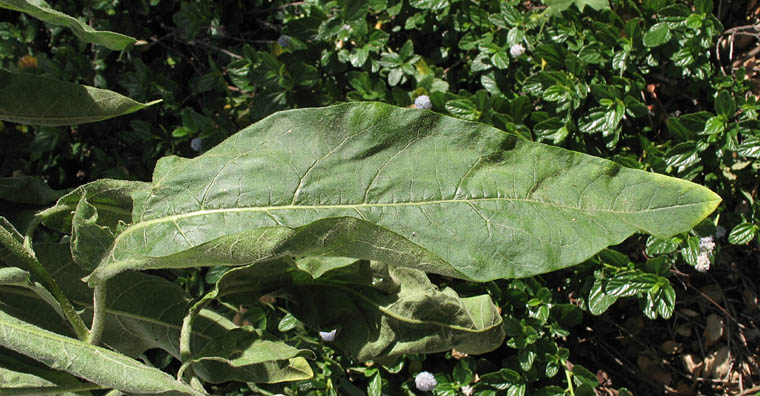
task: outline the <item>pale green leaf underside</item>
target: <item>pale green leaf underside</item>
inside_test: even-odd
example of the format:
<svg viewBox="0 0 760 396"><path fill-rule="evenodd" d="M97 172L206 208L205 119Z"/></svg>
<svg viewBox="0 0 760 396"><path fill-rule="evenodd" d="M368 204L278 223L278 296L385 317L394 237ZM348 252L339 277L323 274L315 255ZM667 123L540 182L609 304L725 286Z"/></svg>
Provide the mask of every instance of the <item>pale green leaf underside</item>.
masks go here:
<svg viewBox="0 0 760 396"><path fill-rule="evenodd" d="M57 385L55 383L31 374L20 371L11 370L0 366L0 395L9 390L16 390L13 388L48 387L52 387ZM49 396L77 396L77 393L71 392L65 392L63 393L56 393Z"/></svg>
<svg viewBox="0 0 760 396"><path fill-rule="evenodd" d="M110 347L128 356L135 357L152 348L160 348L179 359L179 340L181 324L190 300L189 295L177 285L160 277L138 272L127 272L109 281L106 314L106 326L102 341ZM65 244L37 243L35 246L40 260L51 273L72 302L86 309L85 316L91 315L92 290L80 279L85 275L84 271L76 266L68 255L68 248ZM210 341L223 335L229 330L236 327L232 322L210 310L205 309L200 312L193 328L192 348L201 349Z"/></svg>
<svg viewBox="0 0 760 396"><path fill-rule="evenodd" d="M281 341L272 341L260 339L256 334L244 329L234 329L210 342L197 354L193 356L192 361L196 363L205 363L206 380L213 383L219 383L229 381L236 381L262 383L275 383L279 382L303 380L311 378L314 374L305 358L315 359L316 357L312 351L299 349L288 345Z"/></svg>
<svg viewBox="0 0 760 396"><path fill-rule="evenodd" d="M66 82L30 74L12 73L0 69L0 120L33 125L55 126L72 125L98 121L135 112L158 102L141 103L112 91Z"/></svg>
<svg viewBox="0 0 760 396"><path fill-rule="evenodd" d="M39 283L31 281L31 277L30 273L19 268L15 267L7 267L3 268L0 268L0 287L7 286L25 288L35 293L41 299L49 305L64 319L64 316L60 305L53 295Z"/></svg>
<svg viewBox="0 0 760 396"><path fill-rule="evenodd" d="M485 125L455 119L426 111L399 108L377 103L352 103L323 108L279 112L239 132L203 155L190 160L173 157L159 161L151 188L134 194L133 224L119 235L100 267L117 266L175 254L218 238L263 227L299 227L327 217L356 217L412 241L455 269L459 277L482 281L499 278L525 277L571 266L639 231L663 237L687 231L716 208L721 198L707 189L687 181L621 167L616 163L563 149L530 142ZM429 272L452 274L448 268L425 268Z"/></svg>
<svg viewBox="0 0 760 396"><path fill-rule="evenodd" d="M59 393L47 392L42 394L53 396L57 395L64 396L92 396L90 392L81 390L82 381L76 377L68 373L47 367L36 361L5 348L0 347L0 395L5 395L7 388L14 388L14 392L21 388L34 388L56 386L60 386L79 389L78 393L68 392L63 392Z"/></svg>
<svg viewBox="0 0 760 396"><path fill-rule="evenodd" d="M119 33L107 31L98 31L86 24L66 14L51 8L45 1L39 0L0 0L0 7L23 12L28 14L47 23L68 27L81 39L92 43L101 45L113 50L122 50L137 40L133 38Z"/></svg>
<svg viewBox="0 0 760 396"><path fill-rule="evenodd" d="M216 293L221 300L234 304L246 304L259 295L275 291L289 300L294 315L314 329L322 331L338 330L334 345L362 361L395 356L408 353L435 353L455 348L465 353L478 354L488 352L502 345L504 335L501 316L488 295L463 298L450 289L439 290L422 271L391 266L383 263L362 261L326 272L316 279L295 268L295 264L285 259L236 268L225 273L216 286Z"/></svg>
<svg viewBox="0 0 760 396"><path fill-rule="evenodd" d="M184 395L201 396L205 394L175 380L168 374L110 350L85 343L81 341L44 330L15 318L0 310L0 345L33 358L52 368L65 371L95 383L130 393L143 394Z"/></svg>

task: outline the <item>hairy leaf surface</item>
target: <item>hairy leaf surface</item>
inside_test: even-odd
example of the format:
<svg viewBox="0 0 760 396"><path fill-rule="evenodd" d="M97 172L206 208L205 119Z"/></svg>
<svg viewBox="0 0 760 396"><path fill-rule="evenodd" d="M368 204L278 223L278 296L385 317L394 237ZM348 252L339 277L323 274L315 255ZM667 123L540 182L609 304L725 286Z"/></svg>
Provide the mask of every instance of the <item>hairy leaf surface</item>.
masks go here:
<svg viewBox="0 0 760 396"><path fill-rule="evenodd" d="M235 304L250 304L257 296L274 291L288 300L294 315L314 329L327 332L338 329L334 344L359 360L369 360L409 353L432 353L456 348L460 352L477 354L488 352L500 346L504 336L501 317L488 295L461 298L451 289L440 290L430 282L423 271L364 260L326 272L316 279L309 273L299 269L296 264L287 260L277 260L233 269L223 275L216 285L217 294L222 300Z"/></svg>
<svg viewBox="0 0 760 396"><path fill-rule="evenodd" d="M0 394L5 394L8 388L35 387L64 386L76 386L82 384L81 380L70 374L59 370L54 370L28 357L9 350L5 348L0 347ZM70 396L91 396L91 393L86 391L80 391L76 393L71 392L53 393L46 393L51 395Z"/></svg>
<svg viewBox="0 0 760 396"><path fill-rule="evenodd" d="M45 1L37 0L33 1L25 0L0 0L0 7L18 11L24 12L47 23L68 27L81 39L96 44L101 45L113 50L122 50L129 45L136 41L134 38L118 33L107 31L98 31L74 18L50 7Z"/></svg>
<svg viewBox="0 0 760 396"><path fill-rule="evenodd" d="M112 91L53 79L32 74L12 73L0 70L0 103L0 120L33 125L56 126L73 125L104 120L110 118L131 113L140 110L158 102L141 103Z"/></svg>
<svg viewBox="0 0 760 396"><path fill-rule="evenodd" d="M3 268L0 268L0 288L5 287L10 287L23 288L31 291L34 293L41 299L57 311L62 318L64 317L60 305L53 295L39 283L31 281L31 277L30 273L19 268L13 267L7 267Z"/></svg>
<svg viewBox="0 0 760 396"><path fill-rule="evenodd" d="M63 233L71 234L75 215L81 200L86 198L87 204L94 207L98 212L97 224L107 227L115 232L119 222L131 223L132 219L131 214L133 203L131 195L135 192L149 187L149 183L133 181L106 179L101 179L76 188L59 199L54 206L42 212L43 224ZM85 214L80 215L85 218L90 217Z"/></svg>
<svg viewBox="0 0 760 396"><path fill-rule="evenodd" d="M126 272L109 281L106 312L106 326L102 342L127 356L136 357L152 348L160 348L179 359L179 340L182 321L190 301L190 296L176 284L157 276L136 272ZM80 280L86 273L72 262L66 244L36 243L35 248L40 260L51 273L73 303L86 309L85 316L90 316L93 298L92 290ZM210 310L202 310L193 328L192 348L201 349L210 341L223 335L231 329L236 327L232 322ZM200 370L199 374L203 375L204 371Z"/></svg>
<svg viewBox="0 0 760 396"><path fill-rule="evenodd" d="M236 381L262 383L272 383L310 379L314 374L305 358L316 359L313 351L294 348L281 341L272 341L260 339L258 335L247 330L240 328L230 331L226 334L211 341L198 353L193 355L192 362L205 364L206 380L213 383L219 383L229 381Z"/></svg>
<svg viewBox="0 0 760 396"><path fill-rule="evenodd" d="M52 368L63 370L92 382L126 392L138 394L187 395L200 396L205 394L175 380L168 374L110 350L92 345L78 340L47 331L20 320L6 313L0 308L0 345L9 349L23 354L41 362Z"/></svg>
<svg viewBox="0 0 760 396"><path fill-rule="evenodd" d="M705 187L666 176L624 168L614 162L529 141L485 125L455 119L426 111L399 108L377 103L351 103L324 108L287 111L275 114L245 129L199 157L190 160L173 157L159 161L151 188L134 194L133 223L118 235L96 273L110 267L139 268L157 257L166 257L220 238L265 227L293 229L327 218L352 216L409 240L432 259L425 261L413 260L397 264L477 281L530 276L571 266L639 231L665 237L688 230L716 208L721 199ZM239 256L233 237L227 246L218 250L219 255ZM370 248L377 250L390 249L381 238ZM314 244L312 254L319 254L320 246ZM244 258L233 264L246 264Z"/></svg>

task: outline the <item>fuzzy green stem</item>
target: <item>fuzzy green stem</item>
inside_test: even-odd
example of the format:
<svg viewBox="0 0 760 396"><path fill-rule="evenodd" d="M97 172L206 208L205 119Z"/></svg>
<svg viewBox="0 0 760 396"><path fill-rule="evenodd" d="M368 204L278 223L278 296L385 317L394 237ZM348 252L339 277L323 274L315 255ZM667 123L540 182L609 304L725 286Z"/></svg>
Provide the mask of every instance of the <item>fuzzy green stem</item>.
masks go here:
<svg viewBox="0 0 760 396"><path fill-rule="evenodd" d="M180 333L179 348L180 346L180 361L182 362L182 366L178 374L177 379L179 380L183 378L192 378L193 374L191 357L192 358L191 346L192 330L192 323L197 315L216 295L216 290L208 293L197 302L193 304L184 318Z"/></svg>
<svg viewBox="0 0 760 396"><path fill-rule="evenodd" d="M94 289L93 296L93 317L90 331L86 341L90 344L97 345L100 341L105 326L106 308L106 282L97 285Z"/></svg>
<svg viewBox="0 0 760 396"><path fill-rule="evenodd" d="M36 387L0 388L0 395L5 396L23 396L44 395L59 394L73 392L81 392L86 391L108 389L108 388L97 384L89 383L82 383L80 384L62 385L58 386Z"/></svg>
<svg viewBox="0 0 760 396"><path fill-rule="evenodd" d="M80 340L85 340L89 332L86 326L63 291L58 285L50 274L39 261L36 257L33 250L26 247L6 229L0 226L0 246L4 246L7 250L7 254L4 258L10 265L30 270L52 294L60 304L63 311L64 315L71 325L75 333Z"/></svg>

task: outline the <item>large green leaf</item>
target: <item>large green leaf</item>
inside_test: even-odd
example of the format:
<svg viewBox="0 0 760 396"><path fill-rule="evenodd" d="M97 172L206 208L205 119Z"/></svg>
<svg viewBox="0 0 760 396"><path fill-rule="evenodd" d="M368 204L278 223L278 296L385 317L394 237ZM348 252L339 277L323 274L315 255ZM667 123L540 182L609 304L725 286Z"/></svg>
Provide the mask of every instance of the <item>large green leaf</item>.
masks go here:
<svg viewBox="0 0 760 396"><path fill-rule="evenodd" d="M16 177L4 177L0 178L0 216L4 217L12 223L17 229L25 230L32 221L37 212L52 203L65 194L66 191L57 191L52 189L43 181L37 177L25 176L20 176Z"/></svg>
<svg viewBox="0 0 760 396"><path fill-rule="evenodd" d="M215 338L193 357L192 362L205 364L206 380L213 383L232 381L263 383L272 383L310 379L314 374L305 358L315 359L313 351L299 349L288 345L281 341L264 340L252 332L243 328L239 328L230 331L222 337Z"/></svg>
<svg viewBox="0 0 760 396"><path fill-rule="evenodd" d="M160 348L179 359L179 340L182 321L190 302L190 296L181 288L172 282L157 276L136 272L126 272L109 281L106 311L106 326L102 340L103 343L128 356L135 357L152 348ZM72 262L66 244L36 243L35 249L41 262L52 274L73 303L85 309L84 316L91 316L93 297L92 289L80 280L86 273ZM209 310L202 310L196 320L191 344L194 349L202 349L209 341L221 337L229 330L236 327L231 321Z"/></svg>
<svg viewBox="0 0 760 396"><path fill-rule="evenodd" d="M325 108L288 111L275 114L249 127L193 160L171 157L159 161L151 188L134 193L133 223L120 233L92 278L94 282L107 278L98 273L138 267L207 243L225 242L216 246L217 261L240 266L263 258L245 257L246 250L255 249L255 240L235 238L233 234L258 232L272 248L291 237L292 228L305 235L311 232L309 224L323 225L320 219L349 216L377 226L371 229L384 236L365 249L414 260L392 263L480 281L500 278L525 277L571 266L639 231L663 237L687 231L717 207L721 199L705 187L666 176L624 168L614 162L529 141L482 124L458 120L427 111L399 108L377 103L352 103ZM385 242L406 239L429 259L420 263L418 254L391 251ZM309 255L332 255L317 244L299 249L309 249ZM343 232L345 244L353 241L351 232ZM263 227L272 227L272 232L254 231Z"/></svg>
<svg viewBox="0 0 760 396"><path fill-rule="evenodd" d="M142 394L181 395L202 396L206 394L187 385L177 381L168 374L110 350L92 345L78 340L47 331L20 320L6 313L0 304L0 345L30 357L43 363L52 368L65 371L97 384L131 393Z"/></svg>
<svg viewBox="0 0 760 396"><path fill-rule="evenodd" d="M26 124L53 126L72 125L99 121L137 111L159 102L141 103L112 91L57 80L31 74L16 73L0 70L0 85L3 93L0 97L0 120Z"/></svg>
<svg viewBox="0 0 760 396"><path fill-rule="evenodd" d="M107 179L101 179L74 189L59 199L54 206L41 213L43 224L60 232L70 234L74 225L74 219L81 200L86 199L87 204L94 207L97 212L97 219L96 224L107 227L114 231L120 222L131 223L131 214L133 203L131 196L134 192L147 188L151 185L143 182ZM78 215L85 220L91 218L86 214L92 209L86 206L85 212Z"/></svg>
<svg viewBox="0 0 760 396"><path fill-rule="evenodd" d="M70 16L51 8L44 0L0 0L0 7L18 11L24 12L47 23L68 27L81 39L89 42L101 45L113 50L121 50L137 40L133 38L122 34L108 31L98 31L86 24Z"/></svg>
<svg viewBox="0 0 760 396"><path fill-rule="evenodd" d="M4 348L0 348L0 394L4 394L10 389L16 391L20 388L35 388L61 386L81 389L82 383L75 377L67 373L60 371L51 369L27 357L8 350ZM91 392L68 392L64 391L59 393L46 393L52 396L91 396Z"/></svg>
<svg viewBox="0 0 760 396"><path fill-rule="evenodd" d="M64 195L65 191L57 191L52 189L43 181L37 177L25 176L17 177L4 177L0 178L0 200L10 201L8 202L36 205L47 205L55 201Z"/></svg>
<svg viewBox="0 0 760 396"><path fill-rule="evenodd" d="M19 268L13 267L0 268L0 287L6 287L23 288L32 292L58 312L61 318L65 318L60 305L53 295L39 283L32 281L30 273Z"/></svg>
<svg viewBox="0 0 760 396"><path fill-rule="evenodd" d="M250 304L257 296L274 291L288 300L294 315L314 329L327 332L338 330L333 344L360 360L378 359L408 353L429 353L455 349L462 352L476 354L490 351L500 346L504 337L501 317L496 307L487 295L461 298L451 289L440 290L430 282L424 272L416 269L397 267L377 262L359 261L349 266L340 265L316 279L290 260L283 259L233 269L224 274L215 287L218 295L223 301L235 304Z"/></svg>

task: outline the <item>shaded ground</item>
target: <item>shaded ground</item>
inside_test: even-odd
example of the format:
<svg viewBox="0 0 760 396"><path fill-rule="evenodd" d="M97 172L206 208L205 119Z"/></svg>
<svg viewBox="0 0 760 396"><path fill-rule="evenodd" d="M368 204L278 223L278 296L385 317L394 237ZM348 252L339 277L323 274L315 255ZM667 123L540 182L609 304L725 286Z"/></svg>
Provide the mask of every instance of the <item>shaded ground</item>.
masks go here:
<svg viewBox="0 0 760 396"><path fill-rule="evenodd" d="M673 268L671 278L677 293L676 311L671 319L653 321L646 318L635 300L620 301L586 328L572 349L590 362L589 366L606 368L596 373L603 385L597 392L604 395L617 395L615 389L626 387L636 395L668 394L673 395L760 395L760 312L758 296L760 281L760 253L754 240L752 246L732 247L723 237L720 241L721 251L717 265L708 272L700 273L690 268ZM754 87L754 95L760 99L760 5L757 0L745 2L716 1L716 12L726 29L716 46L717 59L725 75L732 74L744 68Z"/></svg>
<svg viewBox="0 0 760 396"><path fill-rule="evenodd" d="M690 269L684 273L674 269L673 279L678 295L675 313L671 319L653 321L645 318L634 300L620 301L609 311L596 319L579 339L575 351L591 361L593 367L605 367L596 374L604 385L599 393L610 395L618 394L612 389L627 387L636 395L665 394L688 395L753 395L760 391L760 331L757 326L760 319L758 304L758 256L748 257L723 257L723 264L705 274L698 273Z"/></svg>

